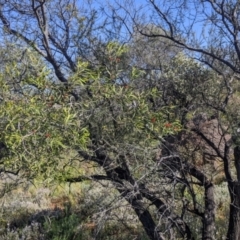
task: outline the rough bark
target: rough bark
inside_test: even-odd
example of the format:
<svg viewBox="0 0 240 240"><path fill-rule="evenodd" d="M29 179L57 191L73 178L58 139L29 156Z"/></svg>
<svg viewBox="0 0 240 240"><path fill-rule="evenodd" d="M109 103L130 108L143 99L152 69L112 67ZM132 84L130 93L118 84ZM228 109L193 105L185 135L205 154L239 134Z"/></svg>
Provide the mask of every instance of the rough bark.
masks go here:
<svg viewBox="0 0 240 240"><path fill-rule="evenodd" d="M203 220L203 234L202 232L203 239L210 240L214 240L215 238L215 210L214 191L214 187L212 183L210 182L206 182L204 188L205 186L205 208Z"/></svg>
<svg viewBox="0 0 240 240"><path fill-rule="evenodd" d="M229 218L229 223L227 237L226 239L231 240L239 240L240 238L240 182L233 182L229 184L229 189L231 196L231 200Z"/></svg>
<svg viewBox="0 0 240 240"><path fill-rule="evenodd" d="M148 236L151 240L163 240L163 239L158 231L155 223L151 215L147 209L143 206L142 202L138 200L135 198L132 199L127 197L126 199L130 204L136 213L146 232Z"/></svg>
<svg viewBox="0 0 240 240"><path fill-rule="evenodd" d="M144 187L140 190L143 196L147 199L157 208L159 213L166 218L168 218L171 223L177 228L178 228L179 232L182 236L185 239L190 240L194 240L194 238L190 229L187 224L183 221L183 219L178 216L170 211L164 203L164 202L154 196L149 190ZM181 226L181 228L178 227Z"/></svg>
<svg viewBox="0 0 240 240"><path fill-rule="evenodd" d="M132 176L126 162L122 161L121 166L114 167L112 166L113 160L108 157L104 152L104 151L100 149L96 151L96 156L91 156L84 152L79 150L79 154L87 160L90 160L95 162L102 166L106 173L106 176L92 176L92 179L99 180L110 180L115 186L118 191L125 200L128 201L132 208L136 213L140 222L142 223L143 227L147 234L150 239L155 240L160 240L164 239L160 232L158 230L159 226L155 223L151 214L148 210L144 203L143 198L145 198L151 202L155 206L157 211L162 215L160 216L168 219L171 223L173 228L174 226L182 236L189 240L194 240L191 230L181 217L173 213L170 209L162 200L158 198L152 193L144 186L139 186L139 185ZM136 187L137 191L130 189L126 186L124 184L125 181ZM72 182L80 181L86 179L81 177L74 179L68 179Z"/></svg>
<svg viewBox="0 0 240 240"><path fill-rule="evenodd" d="M229 182L229 189L231 200L229 218L229 224L228 228L227 239L232 240L239 240L240 238L240 148L238 145L234 150L235 165L237 173L237 181Z"/></svg>

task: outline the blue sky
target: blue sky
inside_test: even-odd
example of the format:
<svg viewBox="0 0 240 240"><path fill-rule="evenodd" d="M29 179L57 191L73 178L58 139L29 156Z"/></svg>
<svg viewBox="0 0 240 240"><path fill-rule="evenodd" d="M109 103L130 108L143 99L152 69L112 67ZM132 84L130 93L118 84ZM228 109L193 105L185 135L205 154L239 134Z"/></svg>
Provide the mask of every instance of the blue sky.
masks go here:
<svg viewBox="0 0 240 240"><path fill-rule="evenodd" d="M153 23L159 26L164 26L163 21L162 23L151 5L149 0L128 0L126 5L123 1L113 0L105 1L95 0L90 1L86 1L91 3L93 9L95 8L101 11L103 10L109 15L110 19L112 15L111 8L116 8L119 10L117 12L120 17L125 18L128 24L129 29L132 30L131 20L125 16L127 16L126 12L138 18L138 21L144 23L142 24ZM198 18L194 18L197 12L202 13L203 7L194 5L193 1L190 0L186 2L185 8L185 13L179 10L179 1L174 2L174 1L159 0L154 2L158 5L161 10L170 12L173 18L179 26L179 28L181 24L182 33L185 38L188 33L183 34L186 29L183 29L192 25L192 31L195 32L195 38L201 42L204 46L206 43L206 37L208 37L208 33L209 27L203 19L204 15L199 15L198 13ZM123 25L121 31L117 33L118 37L126 35L127 31ZM205 4L204 11L209 12L210 9L208 5ZM100 14L99 15L99 20L103 20L105 16ZM119 9L121 4L125 9Z"/></svg>

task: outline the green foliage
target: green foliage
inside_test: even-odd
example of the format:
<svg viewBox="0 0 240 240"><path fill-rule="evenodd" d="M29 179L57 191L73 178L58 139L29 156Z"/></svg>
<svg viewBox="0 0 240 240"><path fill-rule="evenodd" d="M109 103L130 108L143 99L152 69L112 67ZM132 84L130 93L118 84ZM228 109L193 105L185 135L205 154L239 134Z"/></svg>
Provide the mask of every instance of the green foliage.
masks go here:
<svg viewBox="0 0 240 240"><path fill-rule="evenodd" d="M112 165L117 166L121 164L121 157L124 156L133 177L149 184L156 182L158 176L154 175L156 168L156 151L164 136L177 134L182 130L180 115L175 113L188 102L197 102L198 91L206 87L211 76L205 79L209 71L204 69L198 64L187 59L181 54L172 60L172 66L165 66L165 70L159 75L160 79L165 79L169 99L164 103L160 101L166 94L156 85L147 84L146 71L127 63L129 48L115 42L111 42L105 45L105 54L103 58L109 62L105 64L93 66L86 61L78 60L76 72L69 77L69 84L67 85L51 80L51 74L44 67L37 75L31 74L25 76L19 83L19 92L14 92L11 85L6 81L3 73L0 77L2 87L0 94L2 99L0 111L1 125L0 141L6 145L7 152L1 160L1 165L7 170L15 171L19 170L23 177L29 180L51 182L49 181L65 182L71 177L77 177L82 174L87 161L78 155L78 151L84 151L88 154L95 156L96 150L103 148L112 160ZM78 215L68 213L63 217L46 220L45 228L50 239L72 239L77 234L81 235L77 230L80 220ZM192 88L196 84L195 77L198 73L200 77L198 81L199 87ZM73 92L79 93L79 100L73 98ZM14 77L20 78L18 71L16 70ZM187 91L191 88L194 93L189 95ZM17 70L17 66L13 63L11 67Z"/></svg>
<svg viewBox="0 0 240 240"><path fill-rule="evenodd" d="M58 240L64 240L77 239L81 239L83 238L75 237L76 233L76 230L79 225L79 218L74 214L68 214L64 217L62 217L50 219L46 219L46 221L44 224L44 228L46 232L47 239Z"/></svg>
<svg viewBox="0 0 240 240"><path fill-rule="evenodd" d="M189 120L194 116L192 115L202 112L208 113L210 115L214 113L214 108L210 108L209 106L214 106L217 108L221 108L228 93L227 89L224 86L224 80L211 70L202 64L187 57L183 53L179 53L169 61L162 65L162 71L158 74L159 76L154 83L159 91L161 91L161 95L166 105L169 105L175 108L175 114L173 118ZM150 74L151 78L156 77L156 71ZM162 86L158 83L162 83Z"/></svg>
<svg viewBox="0 0 240 240"><path fill-rule="evenodd" d="M80 207L85 208L85 215L65 209L61 215L45 218L44 227L37 225L24 227L29 217L21 208L12 215L18 220L18 215L23 224L15 231L9 229L3 238L9 239L88 239L96 233L99 239L128 239L125 220L118 218L119 201L125 198L134 212L148 211L164 238L177 238L179 233L184 231L184 220L198 239L201 231L208 209L204 205L208 196L204 192L213 180L212 162L204 165L205 159L197 159L198 155L210 155L212 159L216 153L224 162L225 173L231 174L231 149L221 147L233 141L235 145L240 145L238 120L240 120L237 101L225 108L232 94L232 80L219 76L209 69L210 65L225 76L230 76L232 71L238 72L236 51L222 42L218 42L220 47L213 46L202 49L198 46L190 45L187 49L196 49L201 60L208 62L207 67L184 55L184 46L195 43L195 39L188 41L193 35L189 30L189 36L176 32L181 23L181 7L177 6L175 22L171 25L175 12L149 1L159 14L153 15L152 20L157 16L159 21L149 24L143 23L147 19L134 14L136 26L127 26L129 18L124 16L124 29L134 29L129 42L123 44L114 39L114 34L121 35L124 31L117 16L118 10L113 8L112 21L108 18L102 24L96 11L81 6L81 12L74 1L41 1L28 5L27 1L6 1L1 6L0 19L4 28L2 33L6 33L6 39L12 40L9 36L13 37L15 44L4 43L0 50L0 162L1 176L5 177L1 193L8 191L22 181L62 187L66 182L85 181L85 186L92 186L92 180L105 179L101 182L107 189L106 193L96 184L97 192L101 192L101 199L89 200L89 190L83 194L89 203ZM201 132L200 124L194 122L194 117L202 112L209 116L202 120L203 124L211 122L218 114L212 138ZM100 217L98 229L88 228L88 216L100 211L106 215ZM217 222L223 227L225 218L220 218L229 211L219 203ZM132 238L144 239L145 235L138 232L138 225L132 224L130 229L137 232ZM112 212L116 212L117 218L103 218ZM219 144L214 140L217 130L221 139ZM14 172L18 175L13 181L8 179ZM221 69L224 64L228 65L232 70ZM215 153L205 154L207 147ZM209 40L217 40L213 34ZM229 29L219 28L224 33ZM219 231L218 236L224 235L223 231ZM110 185L114 190L109 194ZM232 193L230 183L228 193ZM25 48L26 44L34 50ZM7 224L3 217L2 223ZM224 133L234 133L229 136ZM140 207L136 209L138 202ZM121 227L117 223L123 223Z"/></svg>
<svg viewBox="0 0 240 240"><path fill-rule="evenodd" d="M120 57L124 55L124 54L128 52L128 48L126 46L122 45L121 45L117 42L109 42L106 47L107 55L110 56Z"/></svg>
<svg viewBox="0 0 240 240"><path fill-rule="evenodd" d="M50 73L43 67L37 74L29 72L18 84L19 92L13 92L11 84L5 80L5 74L13 73L13 78L21 78L18 66L14 61L5 67L5 71L0 75L1 89L0 96L3 100L0 107L1 127L0 141L6 145L8 152L1 163L4 168L12 171L21 169L21 174L29 179L37 178L63 181L70 176L76 175L80 169L78 165L70 159L66 160L66 156L71 156L80 149L91 151L90 142L94 137L99 143L110 144L111 152L113 148L122 145L124 151L124 145L128 144L143 147L155 147L163 135L172 134L179 131L181 126L177 118L172 117L169 123L169 116L175 111L172 106L154 110L148 99L157 97L158 93L154 87L147 90L140 90L133 83L143 78L143 71L135 67L131 67L124 73L125 83L121 82L125 65L121 63L125 59L129 48L116 42L109 42L106 46L106 58L110 59L110 65L92 68L89 63L79 60L77 66L76 73L70 76L68 89L63 85L50 80ZM81 101L75 103L71 94L76 88L82 92ZM29 57L35 66L39 68L38 56L29 52Z"/></svg>
<svg viewBox="0 0 240 240"><path fill-rule="evenodd" d="M0 111L1 123L1 130L0 141L6 145L8 152L1 164L5 169L14 170L21 169L23 174L27 177L30 178L42 175L43 178L50 177L54 177L52 173L54 168L56 168L59 162L59 156L65 152L80 146L84 148L88 142L89 136L88 129L80 124L79 117L74 109L69 102L70 95L68 91L60 84L55 83L48 80L48 74L44 69L37 77L31 76L27 77L19 83L20 92L15 94L12 90L12 86L5 80L4 74L0 75L1 90L0 95L2 99Z"/></svg>

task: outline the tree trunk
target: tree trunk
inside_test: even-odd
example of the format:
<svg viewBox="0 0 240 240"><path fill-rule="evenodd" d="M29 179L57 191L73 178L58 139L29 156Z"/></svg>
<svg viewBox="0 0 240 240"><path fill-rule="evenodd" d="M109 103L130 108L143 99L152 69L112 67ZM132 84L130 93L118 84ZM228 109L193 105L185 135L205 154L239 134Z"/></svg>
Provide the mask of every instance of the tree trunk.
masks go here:
<svg viewBox="0 0 240 240"><path fill-rule="evenodd" d="M234 182L230 184L229 189L231 197L230 212L229 219L229 223L227 237L228 240L239 240L240 238L240 182Z"/></svg>
<svg viewBox="0 0 240 240"><path fill-rule="evenodd" d="M203 239L210 240L214 240L215 238L215 210L214 191L214 187L212 183L210 182L208 183L206 183L204 187L205 187L205 208L203 220L203 231L202 235Z"/></svg>
<svg viewBox="0 0 240 240"><path fill-rule="evenodd" d="M144 205L142 201L141 196L135 195L133 191L124 186L122 180L128 181L130 184L135 185L135 181L131 175L127 165L124 161L121 162L121 166L118 166L114 168L110 166L113 161L103 152L105 151L98 150L97 149L96 154L98 158L97 162L103 167L106 173L109 178L116 181L115 186L119 193L124 197L126 201L128 201L132 208L134 210L143 226L143 227L149 238L149 239L154 240L164 240L164 239L157 230L157 227L152 217L150 212L148 210Z"/></svg>
<svg viewBox="0 0 240 240"><path fill-rule="evenodd" d="M148 236L151 240L164 240L156 230L156 225L152 218L152 217L148 210L144 208L142 203L140 201L133 199L135 200L125 199L130 203L137 215L145 230Z"/></svg>
<svg viewBox="0 0 240 240"><path fill-rule="evenodd" d="M227 239L232 240L239 240L240 238L240 148L238 145L234 150L235 166L236 168L238 181L230 182L229 183L229 190L231 199L229 221L228 231L227 235Z"/></svg>

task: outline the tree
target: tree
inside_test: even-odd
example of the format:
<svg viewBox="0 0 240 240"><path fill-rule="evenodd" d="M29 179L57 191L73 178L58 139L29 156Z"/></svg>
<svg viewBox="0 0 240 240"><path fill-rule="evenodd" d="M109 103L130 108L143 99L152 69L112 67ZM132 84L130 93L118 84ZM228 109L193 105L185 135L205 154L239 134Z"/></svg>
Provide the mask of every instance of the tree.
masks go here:
<svg viewBox="0 0 240 240"><path fill-rule="evenodd" d="M125 11L127 17L122 18L123 14L118 14L115 10L116 15L127 26L133 25L136 30L145 37L152 38L160 41L167 40L179 47L192 58L197 60L205 64L207 68L211 68L219 75L221 80L214 82L214 87L221 83L221 88L225 89L224 98L222 93L214 95L210 98L211 93L203 89L200 90L204 104L202 106L203 112L216 111L213 117L218 120L217 128L220 134L220 138L224 139L224 151L220 150L222 147L211 138L207 137L198 126L205 123L209 123L207 118L201 117L197 120L198 124L184 126L188 129L195 132L208 146L212 147L223 162L225 178L228 184L229 195L231 199L230 206L227 239L239 239L239 225L238 184L239 180L238 175L232 174L231 167L231 161L235 162L236 172L238 172L238 144L236 140L239 137L233 137L230 142L229 132L236 136L237 124L239 120L238 113L231 110L233 103L231 99L234 92L238 89L239 69L239 19L239 1L193 1L189 2L183 1L158 1L151 0L144 7L137 9L135 5L131 8L118 4L118 7ZM214 239L214 227L208 220L213 219L210 217L206 219L206 224L202 223L206 228L203 232L202 239ZM146 16L146 9L152 12L152 17L148 19ZM151 31L145 27L148 23L153 27ZM162 29L162 32L155 32L156 27ZM191 113L191 109L187 108L187 113ZM231 157L231 151L234 151L234 157ZM208 92L209 98L204 96ZM181 146L181 141L176 144ZM191 149L188 154L191 154ZM189 98L189 91L187 95ZM205 205L207 209L207 202Z"/></svg>
<svg viewBox="0 0 240 240"><path fill-rule="evenodd" d="M48 177L52 175L52 168L57 156L65 150L66 140L74 144L84 143L88 135L88 131L84 128L71 123L76 116L68 105L69 99L69 93L63 91L63 87L53 82L49 81L49 73L46 69L41 71L41 62L39 62L39 57L30 52L28 55L31 59L31 67L38 69L38 76L34 75L31 71L27 70L27 74L22 75L18 68L24 69L22 63L19 67L14 61L7 65L1 75L1 84L2 88L1 93L1 140L6 146L8 150L1 161L3 171L21 174L22 177L30 180L37 176L41 175L44 177ZM63 128L67 130L64 135L60 136ZM17 86L17 91L15 90L15 83ZM14 85L9 79L13 80ZM74 131L74 135L70 134ZM69 136L65 136L68 132ZM75 127L80 129L74 129Z"/></svg>
<svg viewBox="0 0 240 240"><path fill-rule="evenodd" d="M162 201L156 199L155 195L147 187L144 182L138 182L139 168L149 167L151 173L155 172L156 161L152 161L156 154L151 151L142 159L143 152L147 149L154 149L159 143L156 134L166 134L170 131L178 131L179 122L171 122L171 127L159 128L166 123L166 108L161 112L152 112L149 108L148 96L154 96L154 91L139 91L132 86L130 80L137 79L141 76L141 72L133 67L129 73L127 86L118 81L122 74L122 70L117 67L122 65L117 59L121 59L128 49L114 42L106 46L106 56L110 61L109 67L89 71L87 62L78 62L79 71L68 80L72 87L80 85L90 91L91 95L87 94L78 102L69 102L69 93L71 89L67 90L60 85L48 80L47 71L42 72L38 78L26 75L19 84L21 91L17 94L11 91L10 85L3 80L6 73L3 72L2 84L4 87L1 117L3 116L1 140L6 145L9 152L2 160L2 165L6 172L15 172L21 174L22 178L31 179L39 177L71 182L79 182L90 179L111 181L122 197L128 201L139 218L150 238L155 239L162 239L156 232L156 227L152 216L147 208L144 197L165 211L167 215L176 218L180 223L176 222L175 225L181 227L181 233L185 234L186 224L175 214L170 212ZM90 161L103 168L106 175L78 176L78 171L69 171L80 165L70 162L65 167L58 157L67 153L71 150L79 155L75 157L75 161ZM88 79L92 79L92 83L88 85ZM53 173L53 169L59 169Z"/></svg>
<svg viewBox="0 0 240 240"><path fill-rule="evenodd" d="M1 141L8 150L1 160L4 171L16 173L28 179L41 178L73 183L87 180L111 182L121 200L126 200L138 218L150 239L179 238L196 239L200 236L204 239L214 239L216 202L214 196L213 162L217 158L223 160L225 177L228 182L229 192L233 202L238 204L236 197L238 182L233 181L230 165L232 144L230 134L236 126L235 122L238 117L229 105L233 91L227 77L235 73L236 63L232 63L229 56L223 54L216 46L200 50L189 42L182 28L178 28L179 21L170 22L153 0L149 2L163 24L140 22L133 18L135 26L131 41L125 44L121 44L121 39L111 39L108 34L102 41L108 21L98 23L95 19L97 15L95 11L91 12L90 17L83 16L77 5L77 1L33 1L29 2L25 1L2 1L0 12L3 33L9 42L22 45L24 56L32 61L25 66L21 60L10 59L1 71L2 98L1 107ZM231 203L228 237L234 239L238 226L237 220L238 209ZM97 169L93 174L83 175L80 170L83 163L89 163ZM192 55L187 50L194 50L199 54L193 55L204 63L209 59L208 66L188 58ZM238 148L235 148L235 160L238 168ZM98 25L104 30L98 39ZM181 17L181 7L176 17ZM11 82L18 87L12 88ZM22 68L27 70L22 73Z"/></svg>
<svg viewBox="0 0 240 240"><path fill-rule="evenodd" d="M79 182L90 179L99 181L104 180L111 181L123 198L127 200L140 219L147 233L151 239L159 239L163 238L155 231L163 231L166 227L171 228L175 226L182 236L187 235L190 240L192 234L187 224L180 215L171 205L165 203L158 196L159 192L169 194L170 183L177 176L170 173L168 167L177 169L179 159L175 157L171 160L168 156L158 156L158 148L162 136L177 133L181 130L181 125L176 119L175 108L160 105L156 107L150 99L155 100L159 98L159 93L154 86L143 89L139 89L136 83L145 78L145 72L134 67L128 71L128 76L124 72L124 77L128 79L128 83L120 81L122 75L121 60L127 52L127 48L115 42L107 44L104 58L110 59L109 65L94 71L88 68L87 62L78 62L79 71L68 80L72 87L81 85L83 94L86 88L90 91L90 95L86 93L79 102L69 102L68 93L62 86L47 81L47 75L37 78L27 78L20 82L23 89L28 89L17 100L21 103L11 104L11 100L6 99L6 104L2 109L9 118L3 126L3 139L12 155L4 159L5 169L20 169L23 176L29 179L39 176L72 182ZM58 155L70 152L70 150L80 155L74 157L75 161L89 161L100 165L106 174L96 174L88 176L79 175L78 171L68 171L79 165L69 161L69 165L63 167ZM185 64L186 73L195 66L179 55L172 63L172 69L168 69L163 77L166 81L167 72L177 75L176 64L180 61ZM159 220L163 215L166 219L160 225L156 224L151 211L147 209L149 200L160 214ZM184 174L191 166L191 171L200 174L198 178L204 183L206 177L189 163L180 173ZM172 197L176 204L181 204L181 194L178 198ZM159 184L167 185L164 189L159 188ZM196 64L195 68L199 67L199 76L202 68ZM93 83L88 84L89 77ZM53 174L53 169L59 169ZM183 65L179 64L181 70ZM169 79L173 78L170 74Z"/></svg>
<svg viewBox="0 0 240 240"><path fill-rule="evenodd" d="M95 26L96 12L91 10L84 15L79 14L85 9L80 10L76 1L34 1L1 1L1 5L0 16L2 24L2 33L8 38L25 44L33 49L49 63L58 80L63 83L67 83L69 74L76 71L77 66L76 65L78 58L91 58L89 50L94 43L96 37L92 36L93 30L97 31L98 26Z"/></svg>

